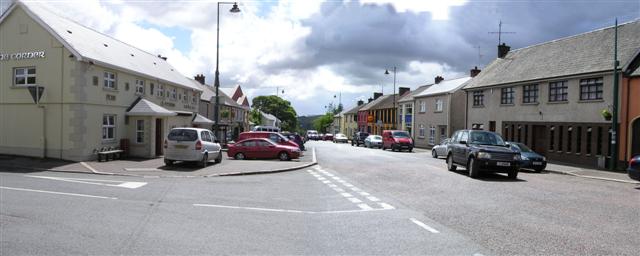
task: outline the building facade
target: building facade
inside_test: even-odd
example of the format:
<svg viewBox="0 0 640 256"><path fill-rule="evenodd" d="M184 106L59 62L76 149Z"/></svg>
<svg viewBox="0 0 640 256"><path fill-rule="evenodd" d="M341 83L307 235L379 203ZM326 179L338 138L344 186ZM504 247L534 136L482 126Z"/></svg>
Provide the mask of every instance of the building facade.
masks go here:
<svg viewBox="0 0 640 256"><path fill-rule="evenodd" d="M358 128L358 112L364 105L364 101L360 100L359 99L356 106L344 112L344 119L345 135L350 138L357 132L359 131Z"/></svg>
<svg viewBox="0 0 640 256"><path fill-rule="evenodd" d="M610 142L612 137L611 121L604 119L601 111L609 110L613 100L613 56L614 28L610 27L511 51L505 44L498 46L499 56L464 88L467 93L467 128L491 130L501 133L505 139L524 143L550 160L594 167L603 167L612 151ZM640 20L618 26L618 55L621 63L627 63L638 52L640 45Z"/></svg>
<svg viewBox="0 0 640 256"><path fill-rule="evenodd" d="M430 85L419 86L416 90L410 92L405 95L398 100L398 109L400 116L398 122L398 129L409 132L412 138L416 138L415 123L413 122L415 114L415 101L414 96L429 88Z"/></svg>
<svg viewBox="0 0 640 256"><path fill-rule="evenodd" d="M144 157L155 157L163 154L163 140L172 127L191 126L199 101L201 90L194 86L192 82L169 65L164 58L145 52L64 18L49 10L45 4L17 1L0 18L0 114L0 153L81 161L95 159L97 150L113 147L122 147L129 156ZM36 92L40 98L36 104L29 92Z"/></svg>
<svg viewBox="0 0 640 256"><path fill-rule="evenodd" d="M636 155L640 154L640 50L631 61L626 65L625 65L623 77L620 86L621 91L620 120L619 161L625 161Z"/></svg>

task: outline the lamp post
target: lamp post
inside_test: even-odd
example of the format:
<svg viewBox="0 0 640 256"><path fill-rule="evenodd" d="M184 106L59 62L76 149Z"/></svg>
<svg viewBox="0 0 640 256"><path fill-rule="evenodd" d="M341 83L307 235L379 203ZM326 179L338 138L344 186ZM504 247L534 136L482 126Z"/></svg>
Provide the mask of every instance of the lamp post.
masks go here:
<svg viewBox="0 0 640 256"><path fill-rule="evenodd" d="M279 88L281 87L276 87L276 96L279 96L280 89ZM283 88L281 92L283 95L285 92L285 91Z"/></svg>
<svg viewBox="0 0 640 256"><path fill-rule="evenodd" d="M393 78L394 86L392 94L393 94L393 109L397 111L396 106L396 98L395 94L396 88L396 68L394 65L393 70ZM396 129L396 120L394 120L393 125L393 129ZM385 71L385 75L389 75L390 74L388 69L386 70ZM393 120L397 116L397 112L395 116L394 114Z"/></svg>
<svg viewBox="0 0 640 256"><path fill-rule="evenodd" d="M219 79L219 38L220 16L220 6L223 4L231 4L234 6L229 11L232 13L236 13L241 12L236 2L217 2L217 27L216 50L216 63L215 78L214 83L216 99L215 103L214 122L215 120L214 129L214 133L216 137L219 137L219 112L220 108L219 97L219 88L220 84Z"/></svg>

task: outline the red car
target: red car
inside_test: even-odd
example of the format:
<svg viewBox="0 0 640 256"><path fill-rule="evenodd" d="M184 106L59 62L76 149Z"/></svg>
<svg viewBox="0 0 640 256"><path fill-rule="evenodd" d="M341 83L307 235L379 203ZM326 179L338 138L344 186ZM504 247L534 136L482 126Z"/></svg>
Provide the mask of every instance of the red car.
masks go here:
<svg viewBox="0 0 640 256"><path fill-rule="evenodd" d="M334 138L333 134L327 133L328 134L324 134L323 139L325 141L333 141L333 137Z"/></svg>
<svg viewBox="0 0 640 256"><path fill-rule="evenodd" d="M227 153L229 157L232 157L238 160L249 159L279 159L282 161L286 161L292 159L298 159L301 155L300 148L292 146L277 144L268 139L262 138L250 138L248 139L242 140L234 144L229 145Z"/></svg>
<svg viewBox="0 0 640 256"><path fill-rule="evenodd" d="M382 150L389 148L393 151L397 151L396 150L400 151L404 149L408 150L410 153L413 149L414 145L414 141L406 131L394 130L384 130L382 136L383 143Z"/></svg>
<svg viewBox="0 0 640 256"><path fill-rule="evenodd" d="M280 145L285 145L295 147L299 147L299 145L295 142L289 139L280 133L274 132L250 131L252 132L243 132L239 134L238 141L239 141L251 138L265 138L270 140Z"/></svg>

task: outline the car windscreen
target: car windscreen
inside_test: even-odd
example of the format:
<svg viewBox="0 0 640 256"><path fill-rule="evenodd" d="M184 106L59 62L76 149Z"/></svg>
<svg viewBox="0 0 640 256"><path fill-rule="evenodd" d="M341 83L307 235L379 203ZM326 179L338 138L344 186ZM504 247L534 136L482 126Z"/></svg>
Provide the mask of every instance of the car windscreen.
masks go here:
<svg viewBox="0 0 640 256"><path fill-rule="evenodd" d="M525 145L521 143L515 143L515 145L519 148L521 152L533 152L532 150Z"/></svg>
<svg viewBox="0 0 640 256"><path fill-rule="evenodd" d="M377 140L382 140L382 137L378 135L372 137L374 138L372 139Z"/></svg>
<svg viewBox="0 0 640 256"><path fill-rule="evenodd" d="M406 132L400 131L396 131L398 132L393 132L392 135L394 138L408 138L410 137L408 133Z"/></svg>
<svg viewBox="0 0 640 256"><path fill-rule="evenodd" d="M468 144L489 145L501 146L505 146L505 143L503 139L499 136L490 132L474 131L470 133L470 137L468 143Z"/></svg>
<svg viewBox="0 0 640 256"><path fill-rule="evenodd" d="M198 139L197 132L198 131L186 129L174 129L169 133L168 138L169 140L176 141L194 141Z"/></svg>

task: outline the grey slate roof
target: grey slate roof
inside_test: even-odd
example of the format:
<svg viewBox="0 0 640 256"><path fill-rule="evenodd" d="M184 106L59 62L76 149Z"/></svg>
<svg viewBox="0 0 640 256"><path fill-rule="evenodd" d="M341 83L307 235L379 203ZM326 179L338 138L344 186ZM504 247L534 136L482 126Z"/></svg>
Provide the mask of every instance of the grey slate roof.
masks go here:
<svg viewBox="0 0 640 256"><path fill-rule="evenodd" d="M363 104L359 106L357 105L350 109L344 112L345 116L347 114L356 114L360 109L366 105L367 104Z"/></svg>
<svg viewBox="0 0 640 256"><path fill-rule="evenodd" d="M430 85L424 85L420 86L413 91L412 91L397 101L399 102L409 102L414 100L414 97L430 87L433 84L428 84Z"/></svg>
<svg viewBox="0 0 640 256"><path fill-rule="evenodd" d="M206 101L213 103L215 102L215 88L211 86L205 84L205 85L200 84L199 82L193 79L189 79L195 84L193 85L197 87L203 91L201 95L200 99ZM234 101L220 88L219 92L220 100L220 104L239 108L244 108L243 106Z"/></svg>
<svg viewBox="0 0 640 256"><path fill-rule="evenodd" d="M470 89L496 85L515 83L549 78L612 70L613 56L614 26L606 28L523 48L510 51L503 59L497 58L485 68L480 74L470 81L463 89ZM618 55L619 61L623 65L630 60L640 47L640 19L619 25L618 30Z"/></svg>
<svg viewBox="0 0 640 256"><path fill-rule="evenodd" d="M440 83L432 85L432 86L420 93L414 96L415 98L420 97L424 97L428 96L445 94L449 93L453 93L459 89L465 86L467 82L472 78L468 76L466 77L458 78L454 79L441 81Z"/></svg>
<svg viewBox="0 0 640 256"><path fill-rule="evenodd" d="M383 102L386 98L390 97L390 95L382 95L377 99L373 100L373 101L366 104L358 111L365 111L373 109L375 109L376 106Z"/></svg>

